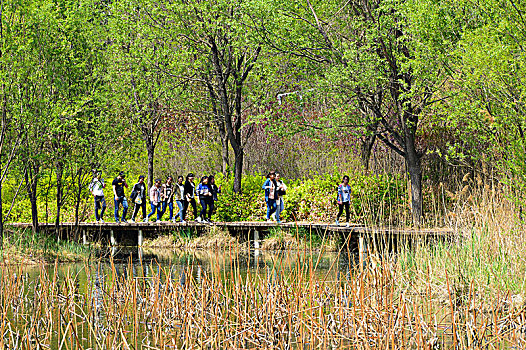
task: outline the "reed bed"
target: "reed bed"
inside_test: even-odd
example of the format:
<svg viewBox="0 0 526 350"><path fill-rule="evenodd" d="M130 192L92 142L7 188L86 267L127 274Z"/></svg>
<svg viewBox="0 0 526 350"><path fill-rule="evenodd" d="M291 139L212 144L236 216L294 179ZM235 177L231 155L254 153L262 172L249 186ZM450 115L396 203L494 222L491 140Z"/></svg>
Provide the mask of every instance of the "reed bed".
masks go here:
<svg viewBox="0 0 526 350"><path fill-rule="evenodd" d="M124 265L113 264L85 265L80 272L59 273L59 264L50 270L42 268L38 276L30 277L11 267L2 267L0 283L0 348L29 349L271 349L359 348L363 349L434 348L501 348L525 346L524 328L525 310L511 301L509 295L497 298L490 308L479 308L474 287L465 294L465 299L459 299L454 288L448 288L442 298L432 294L432 281L428 278L427 290L420 293L400 279L400 264L396 260L370 255L364 265L356 266L352 254L335 259L329 269L319 270L320 258L300 250L293 259L288 255L282 259L261 261L257 258L247 264L251 269L244 269L239 263L239 251L233 249L227 253L228 259L206 268L191 262L178 267L129 261Z"/></svg>

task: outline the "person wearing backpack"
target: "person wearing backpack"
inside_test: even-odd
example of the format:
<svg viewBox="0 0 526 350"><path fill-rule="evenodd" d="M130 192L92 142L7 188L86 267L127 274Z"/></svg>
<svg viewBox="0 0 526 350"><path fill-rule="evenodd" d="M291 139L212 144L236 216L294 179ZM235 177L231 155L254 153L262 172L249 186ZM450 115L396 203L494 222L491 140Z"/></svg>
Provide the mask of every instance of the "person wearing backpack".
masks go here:
<svg viewBox="0 0 526 350"><path fill-rule="evenodd" d="M134 186L130 195L130 198L134 204L134 210L132 215L131 222L135 222L136 217L139 211L139 208L142 208L142 220L146 220L146 186L144 183L145 176L141 175L138 179L138 182Z"/></svg>
<svg viewBox="0 0 526 350"><path fill-rule="evenodd" d="M337 225L339 225L339 219L343 212L344 208L346 212L346 219L347 227L351 226L349 222L350 220L350 208L351 188L349 184L349 178L346 174L342 179L342 183L338 186L337 195L337 203L339 207L339 211L335 223Z"/></svg>
<svg viewBox="0 0 526 350"><path fill-rule="evenodd" d="M128 188L128 185L125 179L125 174L122 170L118 175L113 181L112 184L114 199L114 214L115 222L117 223L121 222L126 223L126 217L128 206L127 200L125 194L124 188ZM122 203L123 209L122 216L119 220L119 208Z"/></svg>
<svg viewBox="0 0 526 350"><path fill-rule="evenodd" d="M103 217L106 209L106 203L103 190L105 187L104 181L101 176L101 171L96 171L95 175L92 181L89 185L89 189L94 197L94 201L96 222L104 223ZM99 209L101 210L100 215L99 214Z"/></svg>
<svg viewBox="0 0 526 350"><path fill-rule="evenodd" d="M275 215L276 221L277 223L281 223L281 216L280 216L284 209L284 202L283 197L286 193L287 187L281 179L280 181L280 174L276 172L276 177L277 191L276 189L278 199L276 201L276 208Z"/></svg>

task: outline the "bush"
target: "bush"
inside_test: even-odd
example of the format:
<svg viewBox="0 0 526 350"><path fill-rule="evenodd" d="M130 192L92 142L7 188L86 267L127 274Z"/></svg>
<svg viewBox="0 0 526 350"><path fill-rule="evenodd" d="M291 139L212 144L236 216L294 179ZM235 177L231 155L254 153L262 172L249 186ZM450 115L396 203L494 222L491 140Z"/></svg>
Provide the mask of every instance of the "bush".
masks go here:
<svg viewBox="0 0 526 350"><path fill-rule="evenodd" d="M407 217L407 195L404 181L401 177L385 175L361 175L351 178L352 198L351 217L353 222L363 223L372 221L377 222L390 223L397 222L400 218ZM308 179L297 179L289 182L285 179L288 189L285 198L285 209L281 217L287 221L314 221L329 222L335 219L338 208L336 202L337 188L342 176L338 174L331 174ZM215 219L221 221L243 221L265 219L266 207L262 185L265 179L262 175L247 175L243 177L242 184L243 191L240 195L232 192L233 179L226 179L221 175L217 175L217 183L222 185L222 192L216 207Z"/></svg>

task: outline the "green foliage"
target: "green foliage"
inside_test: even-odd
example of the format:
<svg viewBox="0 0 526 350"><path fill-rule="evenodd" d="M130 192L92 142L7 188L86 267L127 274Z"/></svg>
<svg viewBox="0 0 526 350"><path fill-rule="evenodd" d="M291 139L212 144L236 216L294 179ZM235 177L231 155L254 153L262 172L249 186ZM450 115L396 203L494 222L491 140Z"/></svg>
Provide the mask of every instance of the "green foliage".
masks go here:
<svg viewBox="0 0 526 350"><path fill-rule="evenodd" d="M385 222L398 220L407 208L407 193L404 182L400 177L385 175L362 175L351 177L350 184L352 191L352 221L363 223L367 221ZM337 187L342 177L340 174L329 174L307 179L300 179L289 182L285 179L285 183L288 187L286 196L284 196L285 206L282 218L287 221L318 221L329 222L334 220L337 212L336 198L337 194ZM239 194L232 193L230 180L225 179L218 174L218 183L223 185L223 190L217 203L216 220L233 221L260 220L265 218L266 208L262 186L265 179L262 175L248 175L243 177L243 193Z"/></svg>

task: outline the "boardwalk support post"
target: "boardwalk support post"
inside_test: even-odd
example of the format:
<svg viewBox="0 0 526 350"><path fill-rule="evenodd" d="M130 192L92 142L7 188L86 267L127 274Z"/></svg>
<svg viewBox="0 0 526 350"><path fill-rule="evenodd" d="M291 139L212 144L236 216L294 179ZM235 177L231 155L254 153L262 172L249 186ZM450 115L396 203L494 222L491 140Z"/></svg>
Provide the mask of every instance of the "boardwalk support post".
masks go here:
<svg viewBox="0 0 526 350"><path fill-rule="evenodd" d="M110 230L110 243L112 246L117 244L116 243L116 242L114 234L114 230L112 230L114 229Z"/></svg>
<svg viewBox="0 0 526 350"><path fill-rule="evenodd" d="M83 229L82 232L83 245L87 245L88 244L87 242L87 238L86 229Z"/></svg>
<svg viewBox="0 0 526 350"><path fill-rule="evenodd" d="M254 247L255 249L259 249L260 247L260 239L259 232L260 231L256 230L254 232Z"/></svg>
<svg viewBox="0 0 526 350"><path fill-rule="evenodd" d="M141 247L142 247L143 243L143 233L141 229L139 229L138 234L138 246Z"/></svg>
<svg viewBox="0 0 526 350"><path fill-rule="evenodd" d="M365 245L365 240L363 236L361 236L359 237L358 246L359 256L360 272L363 272L364 264L364 256L366 248Z"/></svg>

